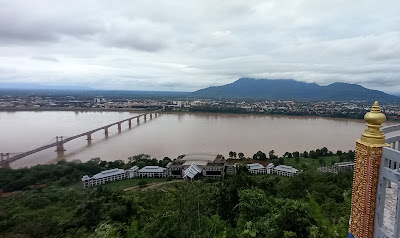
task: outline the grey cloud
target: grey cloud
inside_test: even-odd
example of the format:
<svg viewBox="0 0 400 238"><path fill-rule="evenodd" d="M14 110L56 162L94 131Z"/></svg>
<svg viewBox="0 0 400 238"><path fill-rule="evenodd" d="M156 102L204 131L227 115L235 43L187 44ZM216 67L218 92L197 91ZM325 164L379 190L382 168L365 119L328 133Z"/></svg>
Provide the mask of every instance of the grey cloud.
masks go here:
<svg viewBox="0 0 400 238"><path fill-rule="evenodd" d="M121 48L128 48L150 52L155 52L163 49L166 48L166 44L160 39L146 39L139 35L118 34L117 32L117 35L107 36L105 40L104 41L105 44L109 46Z"/></svg>
<svg viewBox="0 0 400 238"><path fill-rule="evenodd" d="M36 60L46 61L53 62L59 62L57 58L52 57L48 56L32 56L31 59Z"/></svg>
<svg viewBox="0 0 400 238"><path fill-rule="evenodd" d="M107 24L105 31L101 33L100 39L103 40L106 45L114 47L123 48L127 48L144 51L151 52L155 52L163 49L167 47L170 36L170 32L168 26L160 23L156 23L145 19L139 19L119 18L114 20L113 20Z"/></svg>
<svg viewBox="0 0 400 238"><path fill-rule="evenodd" d="M240 77L275 78L288 78L325 85L337 81L355 83L389 92L400 92L400 57L399 2L395 0L380 2L365 0L361 7L357 1L350 1L334 0L328 2L317 0L273 0L269 1L255 0L236 0L221 2L206 0L194 2L171 1L115 1L97 0L57 2L49 0L36 0L28 1L18 0L8 1L0 0L0 78L30 82L62 83L67 80L73 84L84 83L95 88L146 90L174 90L185 91L229 83Z"/></svg>
<svg viewBox="0 0 400 238"><path fill-rule="evenodd" d="M29 2L16 0L14 1L4 1L0 2L0 43L7 44L18 44L43 43L57 41L63 36L79 37L94 34L102 29L102 22L94 20L86 15L75 16L76 12L65 12L63 4L57 4L51 1L47 2L34 0Z"/></svg>

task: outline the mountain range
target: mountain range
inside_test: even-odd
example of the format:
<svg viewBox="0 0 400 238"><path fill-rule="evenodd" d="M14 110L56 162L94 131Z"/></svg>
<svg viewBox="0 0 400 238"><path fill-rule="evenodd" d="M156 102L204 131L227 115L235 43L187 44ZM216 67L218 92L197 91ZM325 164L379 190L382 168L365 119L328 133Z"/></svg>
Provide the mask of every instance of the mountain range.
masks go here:
<svg viewBox="0 0 400 238"><path fill-rule="evenodd" d="M400 103L400 97L387 94L381 91L368 89L360 85L345 83L335 83L325 86L321 86L315 83L309 83L301 82L290 79L263 79L241 78L232 83L220 86L214 86L198 90L192 93L191 96L201 98L237 98L258 99L281 100L315 100L326 101L330 100L343 101L353 100L360 101L372 101L393 102Z"/></svg>

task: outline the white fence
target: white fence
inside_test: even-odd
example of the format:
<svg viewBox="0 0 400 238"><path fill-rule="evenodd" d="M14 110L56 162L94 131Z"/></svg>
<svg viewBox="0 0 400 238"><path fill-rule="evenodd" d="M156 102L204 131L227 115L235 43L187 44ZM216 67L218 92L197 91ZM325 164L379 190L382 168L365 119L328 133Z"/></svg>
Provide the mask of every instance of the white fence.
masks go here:
<svg viewBox="0 0 400 238"><path fill-rule="evenodd" d="M380 169L380 175L378 183L375 221L375 231L374 238L400 238L400 169L399 171L400 163L400 153L399 149L400 133L400 125L385 127L383 130L385 134L387 143L390 144L391 148L383 148L382 161Z"/></svg>

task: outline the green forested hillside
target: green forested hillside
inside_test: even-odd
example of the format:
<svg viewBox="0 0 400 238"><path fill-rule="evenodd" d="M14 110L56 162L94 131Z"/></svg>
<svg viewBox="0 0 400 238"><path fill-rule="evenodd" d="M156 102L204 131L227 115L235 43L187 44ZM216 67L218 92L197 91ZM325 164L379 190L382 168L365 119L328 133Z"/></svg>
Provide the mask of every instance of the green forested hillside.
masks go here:
<svg viewBox="0 0 400 238"><path fill-rule="evenodd" d="M273 175L250 175L245 166L241 167L236 175L220 180L182 181L178 182L156 179L147 179L138 186L140 179L125 180L87 189L83 189L79 181L81 174L93 174L108 167L126 165L119 162L103 162L93 160L86 163L77 163L61 162L55 165L43 165L21 170L0 170L0 185L2 189L14 192L4 193L0 200L0 237L152 237L273 237L346 237L350 210L352 171L348 171L337 174L321 174L311 166L305 166L306 170L297 176L290 178ZM313 161L317 164L321 162L321 158L295 159L287 159L293 165L301 166L303 159L310 165ZM9 183L10 179L28 183L33 179L35 184L45 183L47 186L27 186L17 189L18 184ZM158 186L151 186L151 182L157 182ZM166 181L164 185L159 182Z"/></svg>

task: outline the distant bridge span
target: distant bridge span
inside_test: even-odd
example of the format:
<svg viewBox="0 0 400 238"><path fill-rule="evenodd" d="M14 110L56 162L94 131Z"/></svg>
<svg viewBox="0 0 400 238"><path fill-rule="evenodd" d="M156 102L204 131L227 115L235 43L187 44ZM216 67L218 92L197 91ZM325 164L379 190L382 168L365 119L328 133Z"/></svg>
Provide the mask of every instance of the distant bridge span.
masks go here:
<svg viewBox="0 0 400 238"><path fill-rule="evenodd" d="M73 136L65 138L61 137L57 137L57 142L49 144L32 150L21 153L14 156L10 157L10 153L1 153L0 167L9 167L9 164L27 156L53 147L57 147L57 153L64 153L64 144L72 140L76 139L80 137L87 136L88 143L91 143L91 135L97 131L104 130L106 138L108 137L108 129L113 126L118 125L118 131L121 132L121 124L125 122L129 122L129 129L132 125L132 120L136 119L138 124L140 121L140 117L143 117L146 122L148 114L152 120L154 114L155 118L160 112L164 110L164 108L162 109L156 110L132 117L104 126Z"/></svg>

